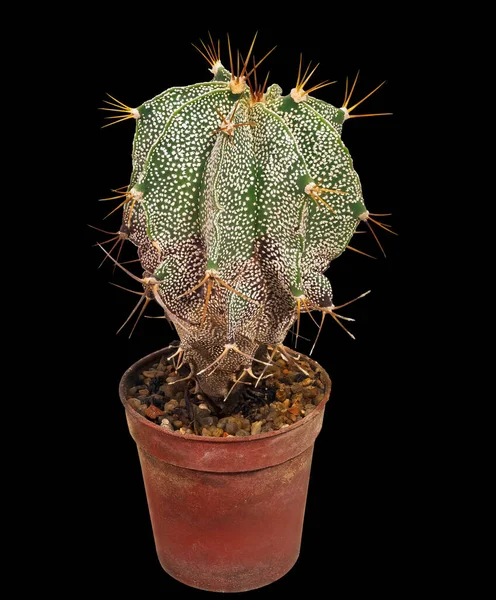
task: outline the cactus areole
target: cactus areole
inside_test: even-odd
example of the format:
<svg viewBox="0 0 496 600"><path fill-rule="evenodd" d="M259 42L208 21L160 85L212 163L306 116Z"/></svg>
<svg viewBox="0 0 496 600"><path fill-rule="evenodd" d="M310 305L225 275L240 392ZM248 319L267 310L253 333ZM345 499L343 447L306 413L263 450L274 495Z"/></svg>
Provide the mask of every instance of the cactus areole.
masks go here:
<svg viewBox="0 0 496 600"><path fill-rule="evenodd" d="M237 76L212 59L212 81L169 89L133 110L122 105L117 120L133 118L137 121L132 154L133 170L129 186L122 191L124 214L119 235L136 245L144 274L140 281L145 288L144 299L157 301L179 334L181 351L202 391L219 404L242 374L269 363L272 350L281 345L287 333L301 312L319 311L332 314L332 288L323 272L347 247L360 221L369 217L350 153L341 139L342 124L350 116L347 107L337 108L308 94L299 75L297 86L286 96L276 83L266 90L249 85L245 69Z"/></svg>

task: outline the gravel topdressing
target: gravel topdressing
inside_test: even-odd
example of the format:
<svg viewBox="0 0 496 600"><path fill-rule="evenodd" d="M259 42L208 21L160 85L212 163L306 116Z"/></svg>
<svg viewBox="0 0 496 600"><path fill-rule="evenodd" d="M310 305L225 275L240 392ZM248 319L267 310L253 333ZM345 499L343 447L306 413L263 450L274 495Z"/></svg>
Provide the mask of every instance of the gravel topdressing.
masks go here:
<svg viewBox="0 0 496 600"><path fill-rule="evenodd" d="M148 419L172 432L213 437L247 436L281 429L301 420L313 410L324 398L325 385L321 379L321 371L313 369L303 355L297 360L286 360L278 351L274 356L272 365L265 370L264 376L255 387L257 380L250 377L244 377L245 383L237 385L225 403L220 408L196 391L196 383L188 377L189 367L184 366L177 369L173 358L167 358L175 352L174 347L168 355L163 355L159 361L146 366L138 375L137 384L129 389L127 394L129 405Z"/></svg>

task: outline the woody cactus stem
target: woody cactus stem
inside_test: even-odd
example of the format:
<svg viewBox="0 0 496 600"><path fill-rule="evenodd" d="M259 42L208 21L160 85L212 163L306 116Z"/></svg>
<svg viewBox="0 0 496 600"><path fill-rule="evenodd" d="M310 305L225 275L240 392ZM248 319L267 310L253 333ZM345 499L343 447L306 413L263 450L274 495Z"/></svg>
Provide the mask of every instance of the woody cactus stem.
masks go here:
<svg viewBox="0 0 496 600"><path fill-rule="evenodd" d="M289 329L301 312L315 310L329 312L333 310L331 285L322 273L346 248L360 221L368 218L360 182L349 153L340 136L343 122L349 117L349 108L340 109L310 96L304 88L309 78L299 73L297 86L285 97L277 84L265 91L247 84L248 58L237 76L223 67L213 47L208 56L214 76L210 82L169 89L133 110L119 103L117 120L136 118L131 182L123 194L124 217L121 230L138 248L147 302L154 297L179 333L181 350L203 392L213 398L224 398L242 371L269 359L267 349L282 343Z"/></svg>

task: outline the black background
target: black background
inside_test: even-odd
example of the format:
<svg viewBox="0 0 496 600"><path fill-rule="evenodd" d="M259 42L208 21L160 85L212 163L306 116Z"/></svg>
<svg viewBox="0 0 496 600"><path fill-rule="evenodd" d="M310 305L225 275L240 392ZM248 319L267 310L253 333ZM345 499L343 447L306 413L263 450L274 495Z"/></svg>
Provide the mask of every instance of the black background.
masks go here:
<svg viewBox="0 0 496 600"><path fill-rule="evenodd" d="M344 16L336 14L332 20L318 16L285 26L251 19L206 17L191 24L186 6L170 22L134 29L129 24L142 16L130 14L127 29L109 19L92 22L84 37L68 40L74 50L72 80L78 80L78 105L84 108L77 122L80 155L77 191L82 208L74 224L82 239L77 251L85 279L78 330L84 375L78 390L84 410L72 423L71 442L75 450L73 518L80 525L66 542L76 570L85 573L81 585L104 592L139 592L143 599L157 594L180 593L186 597L206 593L180 585L162 570L156 557L138 459L116 391L123 370L144 355L167 345L175 336L165 320L142 319L130 340L128 328L116 337L115 332L133 309L135 297L108 284L109 280L136 290L138 285L106 263L98 270L102 252L91 245L107 237L87 227L87 223L115 231L121 222L117 214L102 221L111 203L97 203L114 188L127 184L131 171L132 120L101 130L104 113L98 111L107 92L133 107L170 87L210 79L205 60L190 46L211 31L215 38L221 37L223 63L227 64L225 32L229 31L233 45L245 54L255 31L259 30L255 53L259 58L275 44L279 47L258 70L264 75L270 67L270 83L278 82L286 94L295 84L300 51L306 59L321 63L314 80L338 80L315 95L339 107L343 101L345 78L361 70L354 96L356 102L384 80L388 82L355 112L394 112L394 116L350 120L344 124L343 140L349 148L362 183L365 202L371 212L394 214L386 220L400 236L377 231L388 256L385 260L370 234L356 235L352 245L378 257L375 261L349 251L334 262L327 274L333 287L335 304L343 303L370 289L373 293L341 311L357 320L347 325L357 338L352 340L328 317L313 356L329 373L334 384L322 431L316 442L300 558L290 573L264 590L249 593L311 591L315 585L324 585L327 590L394 590L406 560L411 513L405 475L408 465L402 445L409 409L402 398L406 380L402 374L406 312L401 281L404 227L399 167L401 155L399 94L402 63L395 27L364 20L361 29L340 22ZM302 318L301 334L313 340L317 330L308 316ZM134 246L124 250L123 259L135 258ZM312 344L303 340L298 348L308 352ZM147 314L161 314L157 306L151 306ZM263 537L263 523L253 523Z"/></svg>

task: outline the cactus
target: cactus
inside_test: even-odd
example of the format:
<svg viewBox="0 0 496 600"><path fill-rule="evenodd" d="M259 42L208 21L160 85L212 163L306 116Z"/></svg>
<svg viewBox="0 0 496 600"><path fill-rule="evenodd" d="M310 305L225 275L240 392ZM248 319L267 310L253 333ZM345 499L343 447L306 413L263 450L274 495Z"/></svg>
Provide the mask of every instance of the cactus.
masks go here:
<svg viewBox="0 0 496 600"><path fill-rule="evenodd" d="M318 311L330 315L344 328L333 304L332 288L324 273L331 261L345 251L358 225L363 221L372 229L371 222L391 231L366 210L359 178L341 135L342 125L356 106L348 107L357 79L348 93L347 81L344 105L340 109L309 95L331 81L306 89L314 71L308 66L303 74L301 56L296 86L285 97L279 85L261 86L254 80L261 61L249 69L253 43L241 67L234 67L229 43L230 71L221 64L218 47L212 42L199 49L211 65L212 81L167 90L133 110L113 98L105 109L115 112L109 124L129 119L137 120L133 148L133 168L129 186L115 192L124 213L121 229L114 235L115 245L127 239L137 246L144 275L140 278L127 272L144 286L144 293L131 316L155 299L180 336L179 352L204 393L213 399L224 399L237 381L246 376L254 376L254 366L264 368L296 319L298 329L300 314Z"/></svg>

